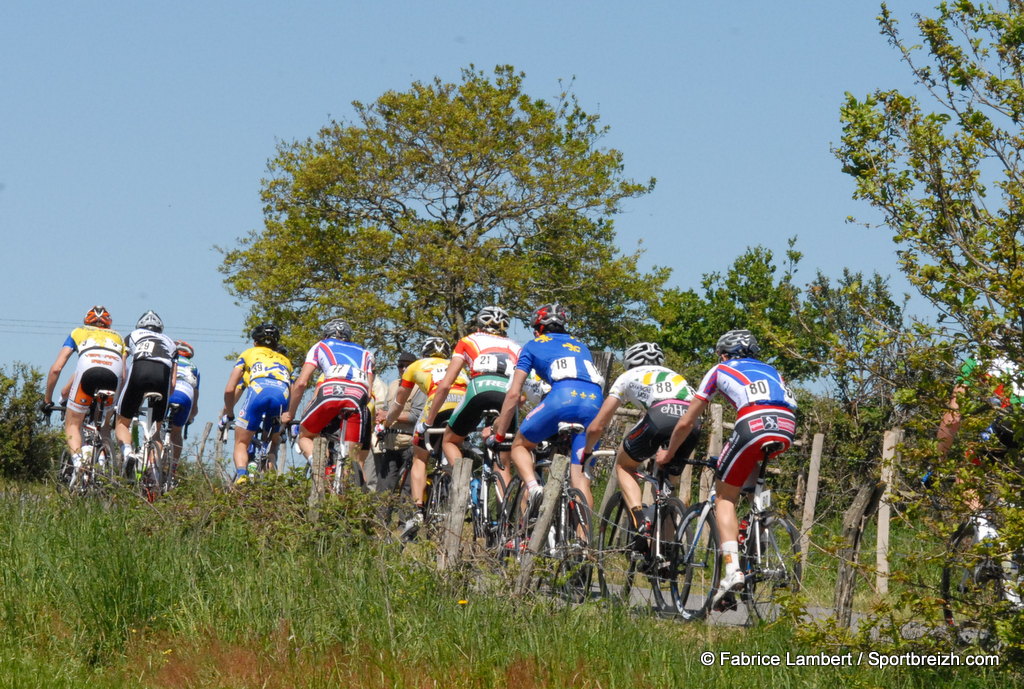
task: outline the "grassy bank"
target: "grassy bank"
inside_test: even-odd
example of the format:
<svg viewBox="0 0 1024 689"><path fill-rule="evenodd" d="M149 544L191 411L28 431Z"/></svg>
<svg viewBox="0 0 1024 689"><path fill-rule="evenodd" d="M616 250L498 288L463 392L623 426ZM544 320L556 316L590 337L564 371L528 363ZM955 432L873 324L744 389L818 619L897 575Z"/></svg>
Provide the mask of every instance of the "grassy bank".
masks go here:
<svg viewBox="0 0 1024 689"><path fill-rule="evenodd" d="M799 645L786 627L745 629L687 625L601 604L567 607L545 598L511 599L500 574L482 584L472 572L437 575L423 550L422 558L361 524L372 507L362 502L325 509L319 527L308 526L302 512L303 486L280 484L233 495L179 494L152 507L129 499L108 507L89 500L69 501L8 487L0 501L0 681L4 687L94 687L674 687L725 680L787 687L828 685L906 687L1007 685L1013 678L1000 669L753 667L703 666L700 656L704 651L778 655L843 651Z"/></svg>

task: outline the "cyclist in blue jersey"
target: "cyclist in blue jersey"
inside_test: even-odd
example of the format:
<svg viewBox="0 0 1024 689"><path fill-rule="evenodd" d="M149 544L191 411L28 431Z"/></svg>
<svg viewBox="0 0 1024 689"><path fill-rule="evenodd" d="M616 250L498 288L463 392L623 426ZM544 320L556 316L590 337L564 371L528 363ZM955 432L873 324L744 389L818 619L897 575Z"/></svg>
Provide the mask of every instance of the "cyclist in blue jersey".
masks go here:
<svg viewBox="0 0 1024 689"><path fill-rule="evenodd" d="M199 385L200 377L198 369L192 361L194 354L194 348L188 343L180 340L175 342L178 356L176 372L176 382L170 400L170 405L178 404L178 409L175 415L169 418L171 428L170 435L174 465L178 465L183 447L183 430L186 425L192 422L198 412Z"/></svg>
<svg viewBox="0 0 1024 689"><path fill-rule="evenodd" d="M521 351L499 416L494 424L495 440L502 443L510 426L526 380L533 370L552 389L544 398L523 420L513 441L511 450L512 460L528 489L531 499L536 502L543 490L536 478L532 451L542 441L556 434L559 422L573 422L588 426L598 412L603 402L603 378L594 366L591 354L587 346L566 332L567 314L562 306L556 303L541 306L533 313L532 322L535 338L526 344ZM572 485L582 491L592 506L590 466L583 466L584 432L573 438L571 475Z"/></svg>
<svg viewBox="0 0 1024 689"><path fill-rule="evenodd" d="M758 464L764 457L762 448L769 443L778 443L769 456L776 457L791 446L795 432L797 404L781 375L774 367L755 358L760 351L754 334L747 330L731 330L720 336L715 350L721 361L707 372L692 399L689 408L676 424L666 448L658 451L656 461L660 464L669 463L691 432L715 392L723 395L737 410L734 432L722 450L717 466L715 516L718 523L725 574L713 599L713 606L720 610L735 606L734 592L744 586L744 576L739 563L736 504L744 486L750 481L756 481Z"/></svg>

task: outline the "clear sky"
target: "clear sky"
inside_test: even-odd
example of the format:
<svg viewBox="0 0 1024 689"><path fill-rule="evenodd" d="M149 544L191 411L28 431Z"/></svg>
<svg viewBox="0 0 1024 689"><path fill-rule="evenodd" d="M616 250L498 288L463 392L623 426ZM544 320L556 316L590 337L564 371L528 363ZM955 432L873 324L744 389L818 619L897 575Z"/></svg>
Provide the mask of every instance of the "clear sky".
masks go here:
<svg viewBox="0 0 1024 689"><path fill-rule="evenodd" d="M843 267L892 275L897 290L910 290L898 272L889 234L844 223L848 215L871 217L866 206L850 199L852 185L829 150L841 137L837 111L846 90L862 96L877 87L908 87L909 73L878 31L873 2L612 2L352 1L98 2L7 0L0 26L0 225L6 259L0 282L6 302L0 314L0 366L17 360L48 369L68 332L94 302L111 309L117 329L127 332L141 313L152 307L165 319L168 334L196 345L205 401L199 421L212 419L231 365L224 357L242 347L243 308L233 303L218 274L221 247L262 225L259 183L277 142L307 138L330 120L350 117L352 100L371 101L387 89L404 90L415 80L457 80L461 67L511 64L527 74L525 89L534 97L553 97L561 79L573 78L580 103L612 129L602 144L624 151L627 176L659 179L654 193L628 202L615 224L624 251L644 241L648 265L669 265L674 286L697 287L701 273L725 269L749 245L763 244L781 254L794 233L805 256L798 279L809 281L817 269L836 277ZM933 3L889 2L909 33L913 11L928 12Z"/></svg>

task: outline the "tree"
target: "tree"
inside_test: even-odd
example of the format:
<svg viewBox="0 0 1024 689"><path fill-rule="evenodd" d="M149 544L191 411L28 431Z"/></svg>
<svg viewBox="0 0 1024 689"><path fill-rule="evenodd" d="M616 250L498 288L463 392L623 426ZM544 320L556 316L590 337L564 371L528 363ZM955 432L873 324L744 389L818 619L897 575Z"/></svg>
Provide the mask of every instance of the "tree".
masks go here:
<svg viewBox="0 0 1024 689"><path fill-rule="evenodd" d="M64 434L44 426L39 413L40 406L43 401L42 383L43 379L39 371L17 362L10 371L0 368L0 475L8 478L23 479L36 479L44 477L54 457L59 454Z"/></svg>
<svg viewBox="0 0 1024 689"><path fill-rule="evenodd" d="M622 255L616 248L612 218L623 200L650 192L655 180L642 184L623 177L623 156L618 150L597 148L607 129L582 110L569 87L550 102L530 97L523 90L524 75L501 65L491 78L474 68L463 70L460 83L416 82L405 92L388 91L370 105L354 102L355 123L330 121L315 138L280 145L262 187L266 225L225 253L222 269L229 290L250 305L249 323L266 318L285 325L294 348L306 346L326 317L346 317L367 344L388 354L425 335L459 337L469 330L468 320L482 306L496 302L524 320L540 302L562 301L575 317L573 326L594 343L619 345L622 322L648 319L648 306L669 272L659 268L645 275L637 267L640 251Z"/></svg>

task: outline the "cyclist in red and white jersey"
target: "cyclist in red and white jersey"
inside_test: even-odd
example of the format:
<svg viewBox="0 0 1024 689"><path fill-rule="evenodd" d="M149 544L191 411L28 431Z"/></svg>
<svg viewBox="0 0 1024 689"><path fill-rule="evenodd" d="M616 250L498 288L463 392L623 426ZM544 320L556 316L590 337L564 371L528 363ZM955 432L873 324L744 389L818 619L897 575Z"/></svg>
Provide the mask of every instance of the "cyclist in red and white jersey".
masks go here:
<svg viewBox="0 0 1024 689"><path fill-rule="evenodd" d="M733 435L723 449L717 465L715 515L721 536L721 550L726 571L713 600L714 607L729 605L734 591L744 586L744 576L739 567L736 503L745 484L756 479L758 463L763 459L762 447L769 443L779 443L779 448L770 454L773 458L790 447L795 433L797 404L781 375L774 367L755 358L760 351L754 334L747 330L731 330L721 336L715 350L721 361L705 374L686 413L677 423L666 449L657 452L657 461L661 464L669 463L694 428L713 394L721 394L738 410Z"/></svg>
<svg viewBox="0 0 1024 689"><path fill-rule="evenodd" d="M112 317L105 307L96 305L83 318L84 327L75 328L66 339L47 377L43 408L47 413L53 406L53 394L62 371L73 353L77 352L79 356L74 375L66 394L65 435L67 445L76 468L81 464L81 448L82 444L81 427L97 390L118 391L123 374L125 346L120 335L111 329ZM100 431L105 440L109 440L109 425L105 422L100 425ZM110 400L104 414L104 420L114 400Z"/></svg>

